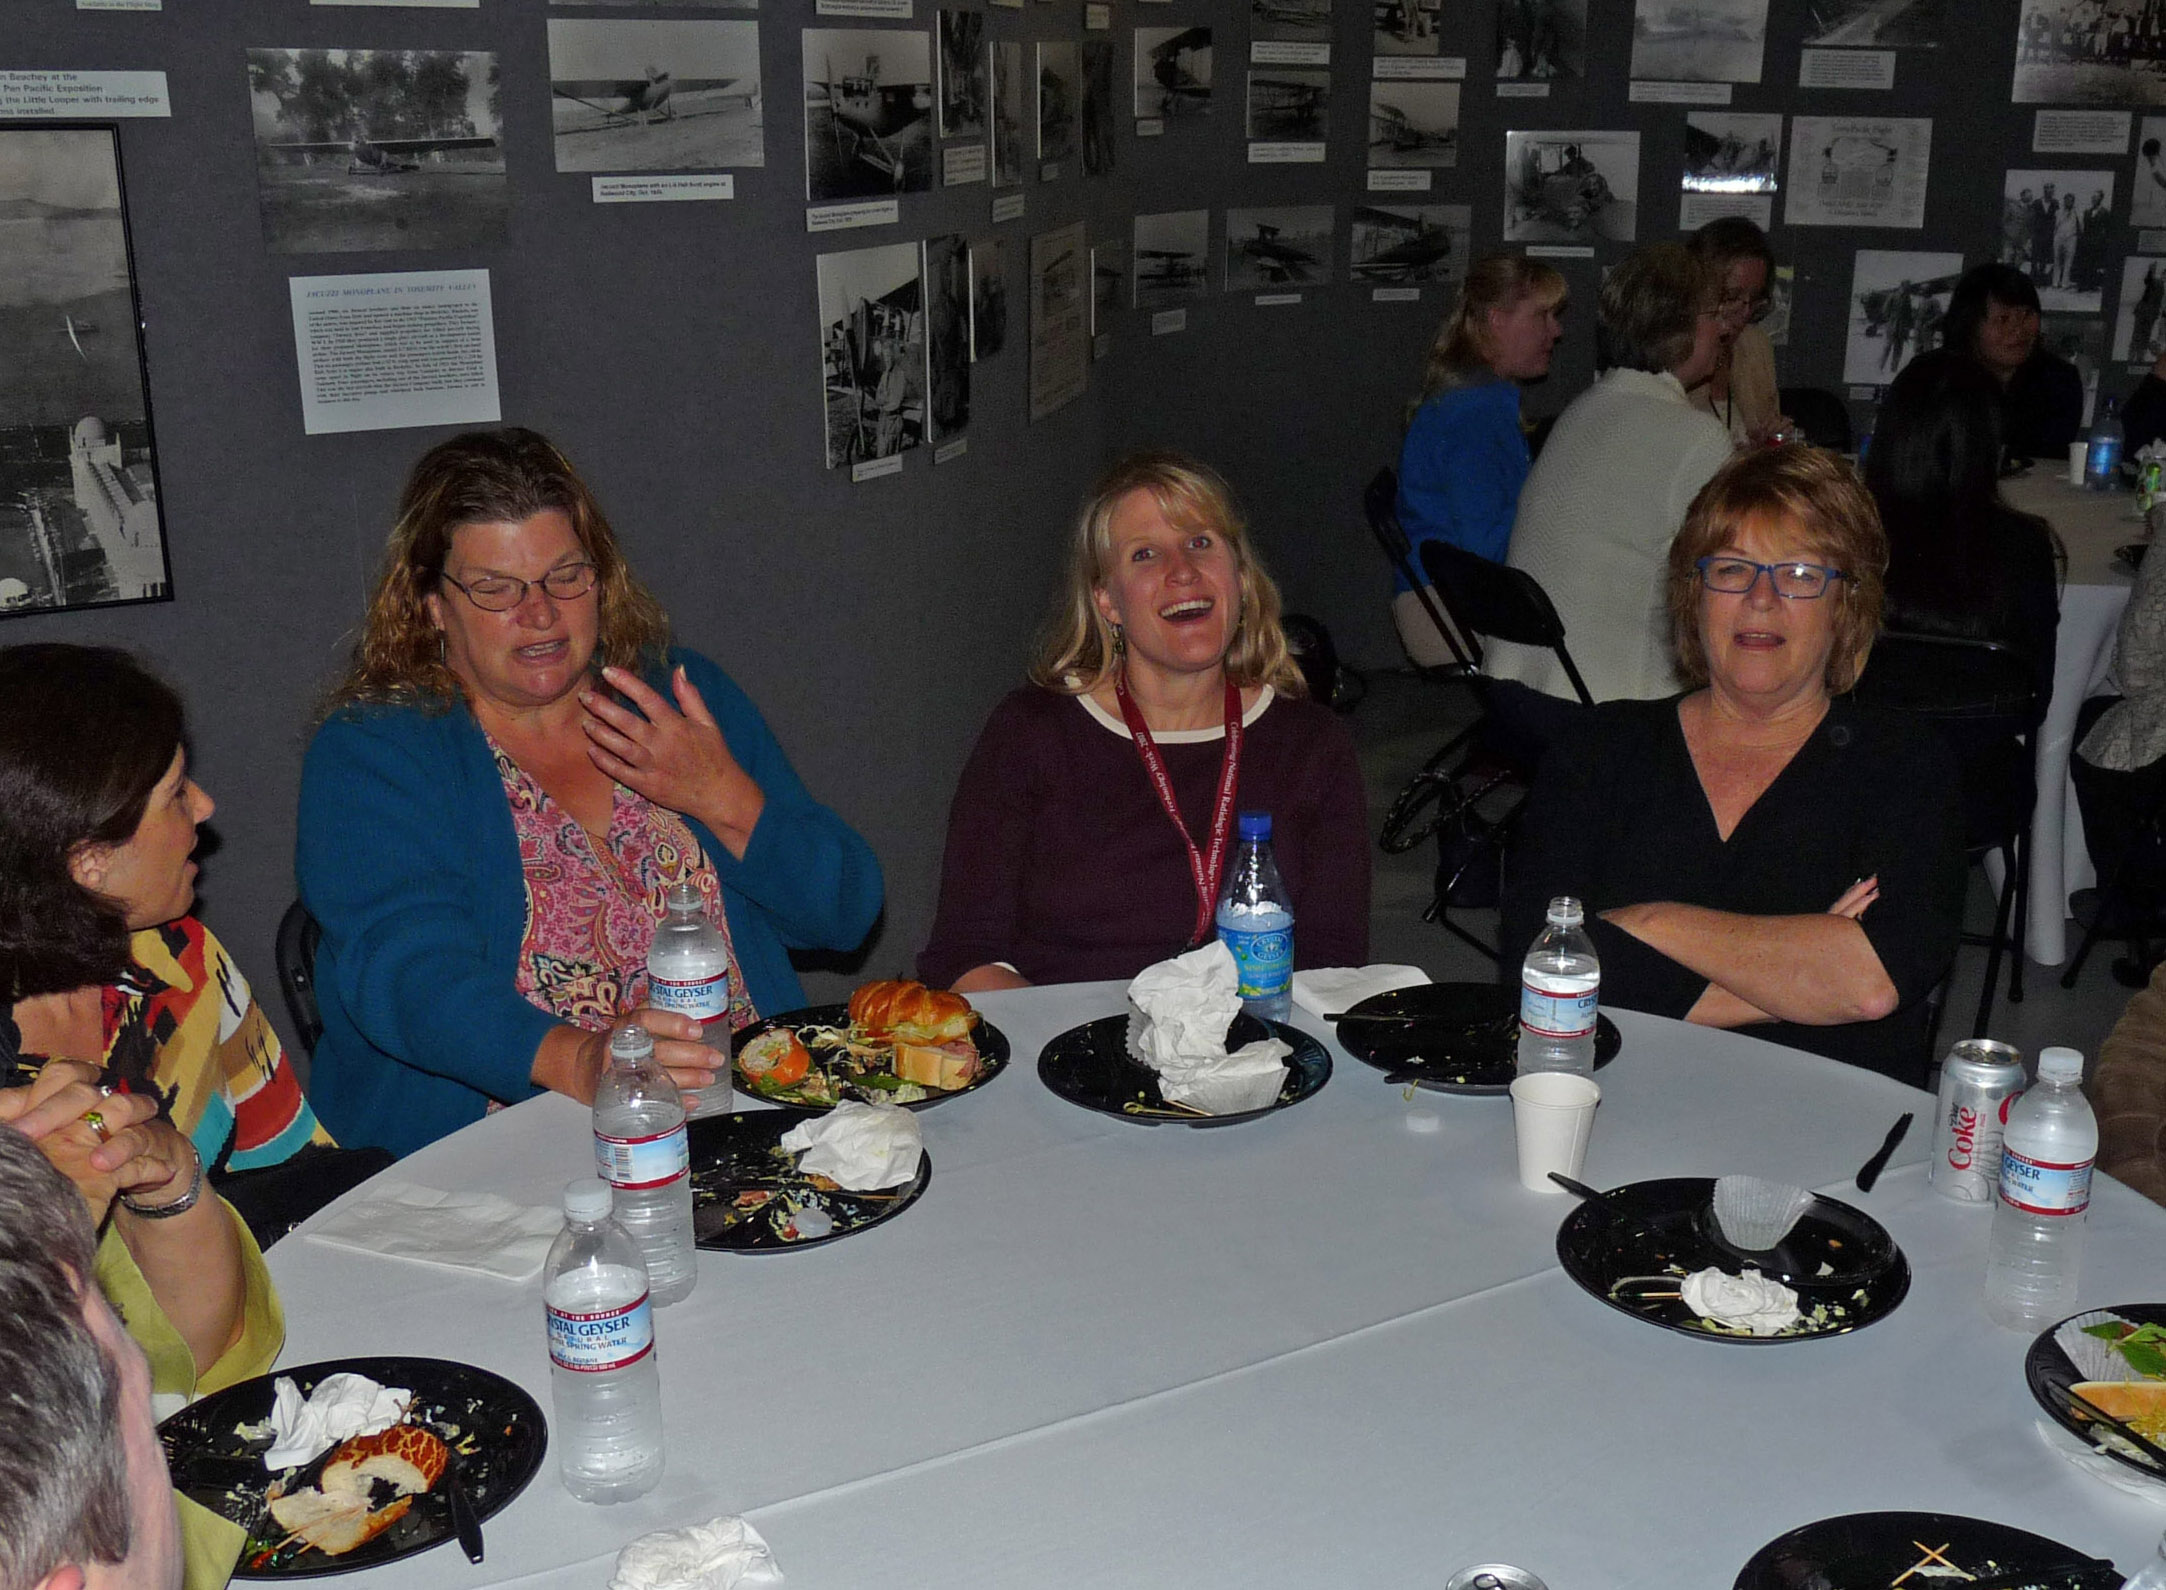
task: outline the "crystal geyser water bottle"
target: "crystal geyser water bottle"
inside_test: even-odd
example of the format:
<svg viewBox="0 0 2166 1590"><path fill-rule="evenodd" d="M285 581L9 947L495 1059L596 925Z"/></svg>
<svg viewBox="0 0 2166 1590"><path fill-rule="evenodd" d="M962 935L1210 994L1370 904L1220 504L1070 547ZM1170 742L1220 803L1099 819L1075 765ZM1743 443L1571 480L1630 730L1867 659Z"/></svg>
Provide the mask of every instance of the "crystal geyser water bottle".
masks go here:
<svg viewBox="0 0 2166 1590"><path fill-rule="evenodd" d="M563 1195L565 1226L553 1243L544 1269L544 1294L552 1377L554 1427L551 1432L566 1487L577 1500L604 1503L628 1500L649 1491L660 1478L664 1462L660 1392L648 1279L636 1244L612 1216L612 1190L600 1179L582 1178L567 1185Z"/></svg>
<svg viewBox="0 0 2166 1590"><path fill-rule="evenodd" d="M2105 399L2087 438L2085 472L2085 485L2092 490L2110 490L2116 483L2124 440L2124 428L2118 416L2115 399Z"/></svg>
<svg viewBox="0 0 2166 1590"><path fill-rule="evenodd" d="M2000 1163L1999 1196L1991 1231L1985 1293L1988 1313L1999 1325L2033 1332L2073 1312L2080 1274L2086 1212L2098 1140L2096 1119L2080 1087L2084 1059L2073 1049L2052 1046L2039 1053L2037 1084L2017 1098L2008 1113Z"/></svg>
<svg viewBox="0 0 2166 1590"><path fill-rule="evenodd" d="M1243 1009L1261 1020L1285 1021L1290 1015L1294 944L1294 919L1289 899L1272 855L1270 814L1243 812L1238 817L1239 845L1228 867L1216 908L1217 935L1235 958Z"/></svg>
<svg viewBox="0 0 2166 1590"><path fill-rule="evenodd" d="M608 1064L596 1089L593 1130L598 1174L613 1189L615 1217L639 1247L645 1264L655 1306L666 1306L689 1294L697 1278L685 1112L675 1083L655 1058L653 1039L641 1026L628 1025L611 1034Z"/></svg>
<svg viewBox="0 0 2166 1590"><path fill-rule="evenodd" d="M653 1007L690 1016L702 1023L703 1042L727 1055L730 1039L728 949L722 934L707 917L703 899L696 884L682 880L668 890L666 915L657 927L647 959L649 1002ZM718 1067L714 1082L701 1089L690 1116L697 1119L730 1111L735 1101L727 1063Z"/></svg>
<svg viewBox="0 0 2166 1590"><path fill-rule="evenodd" d="M1594 1067L1600 976L1599 962L1585 928L1581 903L1573 897L1554 897L1548 905L1545 928L1529 949L1523 963L1517 1072L1567 1071L1590 1075Z"/></svg>

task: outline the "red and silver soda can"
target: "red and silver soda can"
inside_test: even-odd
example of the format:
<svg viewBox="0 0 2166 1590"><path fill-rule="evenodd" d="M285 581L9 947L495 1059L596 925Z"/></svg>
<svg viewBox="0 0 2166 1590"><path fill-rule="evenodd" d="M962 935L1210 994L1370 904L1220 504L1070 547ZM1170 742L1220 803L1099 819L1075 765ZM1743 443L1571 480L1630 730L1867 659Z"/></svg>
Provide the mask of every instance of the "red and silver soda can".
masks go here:
<svg viewBox="0 0 2166 1590"><path fill-rule="evenodd" d="M1936 1191L1956 1201L1991 1206L1996 1194L2007 1114L2012 1101L2025 1089L2026 1077L2020 1053L2009 1045L1992 1040L1968 1039L1957 1042L1943 1063L1936 1109L1932 1157L1927 1172Z"/></svg>

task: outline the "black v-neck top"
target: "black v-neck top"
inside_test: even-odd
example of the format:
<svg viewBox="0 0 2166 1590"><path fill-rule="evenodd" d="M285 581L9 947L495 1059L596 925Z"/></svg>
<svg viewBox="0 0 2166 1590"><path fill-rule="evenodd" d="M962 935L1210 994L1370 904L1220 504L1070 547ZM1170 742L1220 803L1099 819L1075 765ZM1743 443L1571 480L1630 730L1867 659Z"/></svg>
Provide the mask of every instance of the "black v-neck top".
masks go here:
<svg viewBox="0 0 2166 1590"><path fill-rule="evenodd" d="M1541 928L1548 899L1567 894L1581 898L1603 968L1602 1003L1682 1019L1708 986L1706 980L1597 916L1604 909L1667 900L1756 916L1824 912L1854 881L1877 874L1881 892L1860 923L1901 998L1900 1009L1884 1020L1835 1026L1761 1023L1742 1029L1753 1036L1833 1057L1922 1087L1927 1073L1925 997L1946 971L1956 945L1966 878L1956 764L1937 735L1841 699L1724 842L1685 742L1676 699L1608 702L1586 711L1578 730L1557 742L1542 764L1507 861L1502 926L1503 976L1515 981L1520 958Z"/></svg>

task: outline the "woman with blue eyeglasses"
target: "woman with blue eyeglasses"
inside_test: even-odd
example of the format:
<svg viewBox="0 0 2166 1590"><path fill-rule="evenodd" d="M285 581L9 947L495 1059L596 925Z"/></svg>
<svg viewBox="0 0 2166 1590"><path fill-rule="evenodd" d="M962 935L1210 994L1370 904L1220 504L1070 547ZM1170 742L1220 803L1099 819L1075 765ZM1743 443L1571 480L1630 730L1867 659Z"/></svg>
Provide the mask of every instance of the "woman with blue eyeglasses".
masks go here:
<svg viewBox="0 0 2166 1590"><path fill-rule="evenodd" d="M1923 1084L1926 995L1946 971L1955 947L1965 878L1956 767L1941 743L1843 697L1861 673L1880 621L1887 550L1874 502L1834 455L1796 446L1741 454L1700 491L1669 554L1667 590L1679 670L1696 687L1666 700L1604 702L1544 758L1507 868L1502 941L1509 950L1535 938L1549 897L1578 895L1602 960L1606 1003L1749 1033Z"/></svg>

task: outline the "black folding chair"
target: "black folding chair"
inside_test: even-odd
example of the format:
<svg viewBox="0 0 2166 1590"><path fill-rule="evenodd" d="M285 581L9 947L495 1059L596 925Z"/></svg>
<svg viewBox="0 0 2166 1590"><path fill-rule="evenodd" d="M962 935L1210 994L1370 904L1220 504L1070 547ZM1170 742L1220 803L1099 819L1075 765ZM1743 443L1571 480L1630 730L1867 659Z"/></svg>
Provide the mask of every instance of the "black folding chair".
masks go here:
<svg viewBox="0 0 2166 1590"><path fill-rule="evenodd" d="M1956 754L1962 782L1966 855L1973 863L1998 850L2006 866L1991 934L1963 933L1962 942L1990 950L1972 1036L1985 1037L2004 951L2009 956L2009 1003L2022 1001L2023 939L2028 910L2028 833L2036 792L2031 737L2042 712L2030 660L2014 648L1999 642L1890 631L1880 636L1854 693L1858 701L1915 719L1940 733ZM1936 1044L1939 1013L1936 1008L1927 1042Z"/></svg>
<svg viewBox="0 0 2166 1590"><path fill-rule="evenodd" d="M2087 912L2079 907L2077 915L2087 917L2083 938L2060 980L2063 989L2073 989L2097 941L2104 936L2125 939L2129 953L2111 968L2115 980L2129 988L2144 988L2161 957L2161 928L2166 924L2166 790L2162 790L2138 823L2123 855L2100 878L2095 897Z"/></svg>
<svg viewBox="0 0 2166 1590"><path fill-rule="evenodd" d="M1456 661L1449 670L1431 670L1457 674L1471 673L1474 669L1467 647L1462 643L1415 564L1412 546L1396 514L1398 480L1394 470L1385 467L1371 480L1364 492L1364 506L1369 527L1396 573L1408 583Z"/></svg>
<svg viewBox="0 0 2166 1590"><path fill-rule="evenodd" d="M314 960L321 938L321 928L297 898L283 915L275 936L274 954L283 1000L304 1053L311 1054L324 1029L315 992Z"/></svg>

